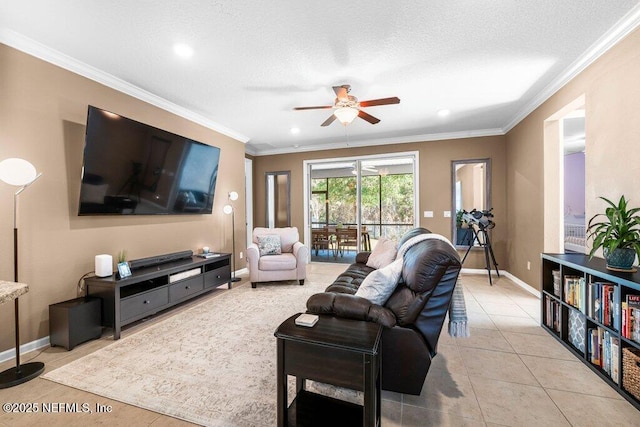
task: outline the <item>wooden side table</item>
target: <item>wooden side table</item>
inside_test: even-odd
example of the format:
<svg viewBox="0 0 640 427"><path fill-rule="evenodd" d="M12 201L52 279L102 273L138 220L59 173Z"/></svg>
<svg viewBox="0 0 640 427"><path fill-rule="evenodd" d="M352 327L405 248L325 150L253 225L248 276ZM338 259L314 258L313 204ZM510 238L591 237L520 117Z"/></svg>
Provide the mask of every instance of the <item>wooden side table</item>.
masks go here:
<svg viewBox="0 0 640 427"><path fill-rule="evenodd" d="M275 333L277 340L277 412L278 426L347 425L379 426L381 410L381 366L380 345L383 328L377 323L338 318L322 314L314 327L310 328L295 325L295 320L301 313L289 317L279 326ZM305 389L306 379L364 392L364 405L362 406L310 392ZM287 388L287 375L296 376L296 396L292 404L288 407Z"/></svg>
<svg viewBox="0 0 640 427"><path fill-rule="evenodd" d="M44 370L44 364L41 362L34 362L23 364L20 363L20 348L19 325L19 308L18 297L28 292L29 289L27 284L14 282L0 281L0 304L14 299L15 309L15 321L16 367L8 369L0 373L0 389L12 387L21 384L39 376Z"/></svg>

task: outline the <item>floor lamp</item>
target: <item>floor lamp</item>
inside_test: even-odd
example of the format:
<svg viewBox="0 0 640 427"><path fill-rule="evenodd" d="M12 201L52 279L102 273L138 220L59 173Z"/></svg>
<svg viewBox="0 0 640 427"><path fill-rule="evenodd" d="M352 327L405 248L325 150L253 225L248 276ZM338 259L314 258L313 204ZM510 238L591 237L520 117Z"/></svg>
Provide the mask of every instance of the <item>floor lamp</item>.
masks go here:
<svg viewBox="0 0 640 427"><path fill-rule="evenodd" d="M39 178L42 174L37 174L34 166L30 163L22 159L10 158L0 162L0 179L6 183L11 185L21 187L14 193L13 219L14 227L14 281L18 283L18 242L17 209L18 195L23 192L26 188ZM20 363L19 309L18 298L14 298L15 316L15 337L16 367L8 369L0 373L0 388L6 388L15 386L21 384L39 376L44 370L44 363L40 362L34 362L23 364Z"/></svg>
<svg viewBox="0 0 640 427"><path fill-rule="evenodd" d="M239 196L237 192L233 191L228 193L228 198L230 203L224 206L223 211L226 214L231 214L232 218L232 258L231 256L232 264L231 268L232 270L232 275L231 282L238 282L242 279L235 277L235 213L234 208L232 202L237 200Z"/></svg>

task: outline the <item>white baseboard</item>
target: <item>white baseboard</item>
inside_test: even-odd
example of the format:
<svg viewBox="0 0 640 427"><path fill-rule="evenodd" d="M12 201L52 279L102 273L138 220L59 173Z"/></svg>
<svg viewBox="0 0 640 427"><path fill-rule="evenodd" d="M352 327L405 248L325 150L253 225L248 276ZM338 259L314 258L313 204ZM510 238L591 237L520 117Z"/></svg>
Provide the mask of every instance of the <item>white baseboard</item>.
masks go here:
<svg viewBox="0 0 640 427"><path fill-rule="evenodd" d="M234 272L236 278L238 275L246 274L244 273L249 274L249 272L248 268L244 268L236 271Z"/></svg>
<svg viewBox="0 0 640 427"><path fill-rule="evenodd" d="M511 280L526 291L532 294L538 298L540 299L541 297L541 292L534 288L530 285L518 278L512 274L506 271L504 271L504 276L510 279ZM503 273L501 270L501 274Z"/></svg>
<svg viewBox="0 0 640 427"><path fill-rule="evenodd" d="M25 344L20 346L20 354L21 356L29 352L37 350L46 347L50 345L50 341L49 336L47 336ZM15 359L15 347L0 353L0 363L14 359Z"/></svg>
<svg viewBox="0 0 640 427"><path fill-rule="evenodd" d="M513 281L517 285L538 298L541 298L541 293L530 285L515 276L507 271L503 270L499 270L500 274L501 275L506 277ZM463 268L460 273L469 274L487 274L487 269L475 269ZM497 277L494 270L492 270L492 277Z"/></svg>

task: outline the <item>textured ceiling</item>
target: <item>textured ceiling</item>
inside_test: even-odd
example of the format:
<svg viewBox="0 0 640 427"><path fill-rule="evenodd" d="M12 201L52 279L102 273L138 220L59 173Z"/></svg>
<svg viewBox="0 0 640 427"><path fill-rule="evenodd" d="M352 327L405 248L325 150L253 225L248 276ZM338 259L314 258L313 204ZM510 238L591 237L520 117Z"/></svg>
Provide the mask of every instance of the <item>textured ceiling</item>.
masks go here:
<svg viewBox="0 0 640 427"><path fill-rule="evenodd" d="M87 65L94 79L108 81L104 76L115 77L126 88L141 89L193 114L212 126L249 143L248 150L259 154L397 141L402 142L469 135L500 134L512 127L558 85L595 47L621 27L634 27L640 13L639 0L442 1L371 2L362 0L309 2L297 0L256 1L92 0L5 0L0 3L0 41L26 51L55 52L56 61ZM366 111L382 120L377 126L358 119L345 128L336 121L328 127L319 127L331 110L292 111L295 106L330 105L335 97L331 85L351 84L351 93L361 100L397 96L402 100L399 105L368 107ZM191 59L178 58L171 48L176 41L188 44L195 50ZM447 118L439 118L436 111L445 108L452 111ZM290 132L292 126L301 129L296 136Z"/></svg>

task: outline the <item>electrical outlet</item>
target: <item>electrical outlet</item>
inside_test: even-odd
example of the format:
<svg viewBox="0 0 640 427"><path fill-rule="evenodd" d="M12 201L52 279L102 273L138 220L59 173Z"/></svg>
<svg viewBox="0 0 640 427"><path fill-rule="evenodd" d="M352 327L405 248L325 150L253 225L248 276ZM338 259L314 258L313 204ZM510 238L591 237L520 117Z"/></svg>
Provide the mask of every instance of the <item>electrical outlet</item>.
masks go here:
<svg viewBox="0 0 640 427"><path fill-rule="evenodd" d="M531 270L531 262L529 261L527 261L527 270Z"/></svg>
<svg viewBox="0 0 640 427"><path fill-rule="evenodd" d="M431 218L435 215L433 215L433 211L424 211L424 218Z"/></svg>
<svg viewBox="0 0 640 427"><path fill-rule="evenodd" d="M239 254L239 258L242 259L243 259L243 254L242 250Z"/></svg>
<svg viewBox="0 0 640 427"><path fill-rule="evenodd" d="M451 211L444 211L444 217L446 218L450 218L451 216Z"/></svg>

